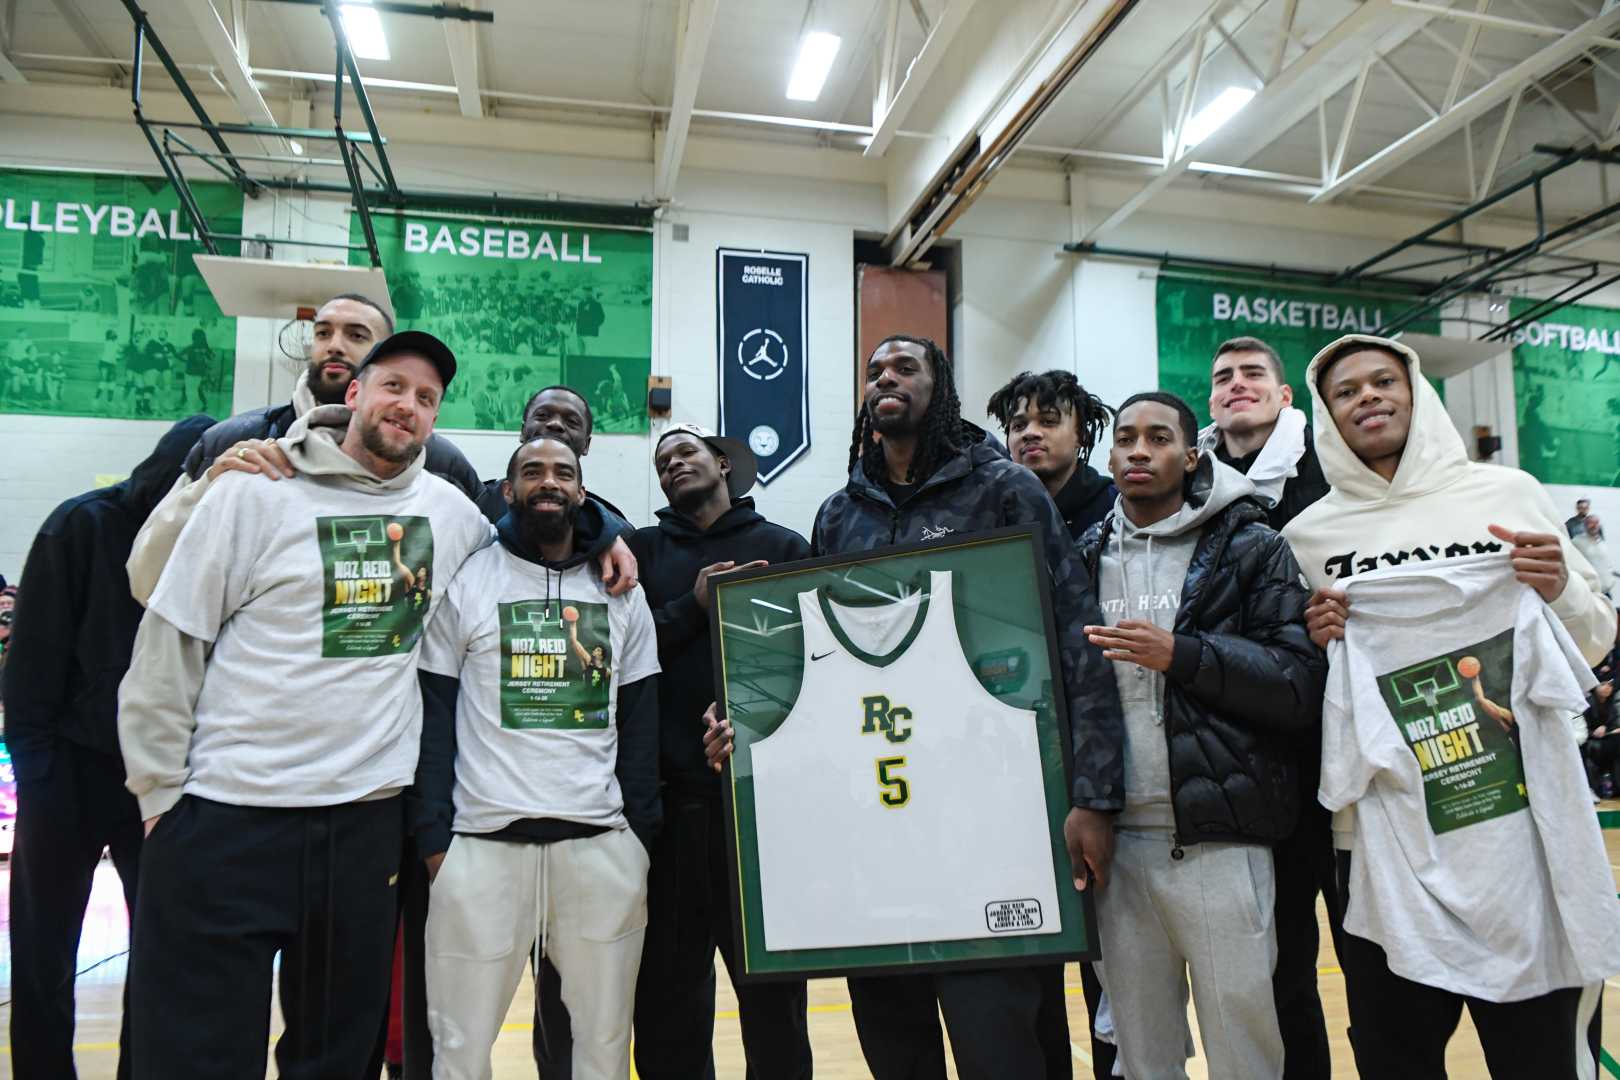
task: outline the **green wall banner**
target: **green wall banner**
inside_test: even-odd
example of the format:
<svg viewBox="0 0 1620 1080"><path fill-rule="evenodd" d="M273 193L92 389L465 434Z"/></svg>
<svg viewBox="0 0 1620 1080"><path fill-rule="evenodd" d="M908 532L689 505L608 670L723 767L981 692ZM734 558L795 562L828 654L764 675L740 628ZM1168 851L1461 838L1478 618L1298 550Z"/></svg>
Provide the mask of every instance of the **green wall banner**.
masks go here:
<svg viewBox="0 0 1620 1080"><path fill-rule="evenodd" d="M580 226L469 219L413 213L372 217L399 327L426 330L443 339L457 354L458 374L445 399L438 424L443 428L517 432L526 400L540 387L561 382L579 391L591 405L597 433L640 433L649 430L644 398L651 367L652 319L652 237L650 233ZM351 216L350 243L363 244L363 233L357 216ZM351 251L352 264L369 265L365 250Z"/></svg>
<svg viewBox="0 0 1620 1080"><path fill-rule="evenodd" d="M1310 361L1321 348L1347 333L1375 333L1382 324L1408 308L1413 301L1407 297L1314 289L1298 289L1278 284L1191 278L1161 274L1156 281L1156 310L1160 388L1177 394L1189 402L1202 424L1209 422L1208 405L1212 359L1219 343L1237 336L1254 336L1267 342L1280 353L1296 404L1311 416L1310 399L1304 376ZM1439 323L1430 319L1410 327L1416 332L1436 333Z"/></svg>
<svg viewBox="0 0 1620 1080"><path fill-rule="evenodd" d="M236 341L235 319L222 316L191 258L201 250L173 188L163 178L0 169L0 412L127 419L174 419L203 411L222 418L231 413ZM241 233L242 195L233 185L198 181L191 185L203 215L221 232Z"/></svg>
<svg viewBox="0 0 1620 1080"><path fill-rule="evenodd" d="M1556 484L1620 486L1620 310L1570 304L1513 333L1513 360L1520 466L1543 482ZM1516 316L1532 307L1534 300L1514 299L1509 310Z"/></svg>

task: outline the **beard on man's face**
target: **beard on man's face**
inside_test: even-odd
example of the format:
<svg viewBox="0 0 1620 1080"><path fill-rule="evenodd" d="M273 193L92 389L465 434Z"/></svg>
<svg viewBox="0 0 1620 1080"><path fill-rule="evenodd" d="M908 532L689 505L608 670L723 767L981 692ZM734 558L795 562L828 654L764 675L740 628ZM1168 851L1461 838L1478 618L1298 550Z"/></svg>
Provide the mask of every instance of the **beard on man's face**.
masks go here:
<svg viewBox="0 0 1620 1080"><path fill-rule="evenodd" d="M560 492L541 491L533 493L526 502L515 503L512 508L523 536L534 544L550 544L564 539L573 529L581 508Z"/></svg>
<svg viewBox="0 0 1620 1080"><path fill-rule="evenodd" d="M348 387L355 375L355 369L347 361L337 357L317 358L312 357L308 366L308 386L317 403L322 405L343 404ZM326 368L328 364L344 366L343 374L327 375Z"/></svg>
<svg viewBox="0 0 1620 1080"><path fill-rule="evenodd" d="M423 451L424 441L411 437L405 441L390 442L383 432L381 416L369 423L356 414L353 421L361 424L361 441L364 448L377 458L395 464L409 464Z"/></svg>

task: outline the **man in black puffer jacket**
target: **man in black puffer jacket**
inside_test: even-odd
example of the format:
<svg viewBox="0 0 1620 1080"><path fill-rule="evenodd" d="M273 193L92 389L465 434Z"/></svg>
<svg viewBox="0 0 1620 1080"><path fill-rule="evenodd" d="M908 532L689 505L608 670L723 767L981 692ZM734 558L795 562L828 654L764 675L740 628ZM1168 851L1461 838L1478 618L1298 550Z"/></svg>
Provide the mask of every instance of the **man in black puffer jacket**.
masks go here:
<svg viewBox="0 0 1620 1080"><path fill-rule="evenodd" d="M1098 899L1105 988L1112 1006L1122 1070L1133 1077L1182 1074L1184 1042L1165 1033L1181 1030L1188 973L1211 1076L1280 1079L1284 1055L1271 984L1276 958L1272 845L1292 834L1299 811L1295 742L1319 722L1327 662L1304 630L1307 589L1285 541L1269 527L1248 479L1196 448L1196 423L1186 403L1167 393L1148 393L1129 398L1118 414L1109 465L1121 494L1117 510L1083 538L1081 555L1108 622L1086 630L1114 664L1126 720L1126 808L1120 816L1113 885Z"/></svg>
<svg viewBox="0 0 1620 1080"><path fill-rule="evenodd" d="M822 504L812 534L815 554L854 553L901 543L919 543L1013 524L1034 524L1044 538L1073 747L1071 809L1065 832L1078 888L1106 887L1112 844L1112 815L1124 805L1123 735L1119 699L1101 650L1087 642L1080 628L1102 617L1056 508L1035 476L986 444L984 433L962 422L950 361L936 343L900 334L880 343L866 365L865 396L852 442L850 480ZM1041 984L1038 971L1025 967L932 974L852 977L848 980L857 1032L866 1061L876 1080L941 1080L946 1074L938 1017L943 1013L958 1071L965 1080L1048 1076L1039 1023ZM705 735L712 760L722 756L730 738L725 724Z"/></svg>
<svg viewBox="0 0 1620 1080"><path fill-rule="evenodd" d="M10 876L10 929L12 952L11 1060L17 1079L73 1077L74 973L84 914L101 852L107 846L124 888L126 905L133 910L143 829L135 798L127 791L116 723L119 685L128 668L142 609L131 595L124 564L138 529L179 475L186 453L213 420L200 414L175 424L126 481L71 498L51 513L34 539L21 580L20 603L4 669L5 737L15 768L18 807ZM118 1076L129 1076L128 1059L120 1057Z"/></svg>

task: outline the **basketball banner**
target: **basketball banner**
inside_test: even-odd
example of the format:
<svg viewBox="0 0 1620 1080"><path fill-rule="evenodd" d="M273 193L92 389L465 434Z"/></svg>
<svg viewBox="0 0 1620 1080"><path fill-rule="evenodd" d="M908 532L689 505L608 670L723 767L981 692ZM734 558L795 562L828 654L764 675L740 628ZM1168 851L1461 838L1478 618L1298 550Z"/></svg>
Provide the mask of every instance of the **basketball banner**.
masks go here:
<svg viewBox="0 0 1620 1080"><path fill-rule="evenodd" d="M424 329L447 343L458 357L458 376L444 395L438 427L516 433L522 426L524 406L536 389L559 382L578 391L593 409L595 433L644 433L649 429L645 401L652 357L652 236L646 231L413 212L375 215L373 225L399 329ZM357 214L351 215L350 242L363 245L364 233ZM364 249L350 251L350 265L370 265Z"/></svg>
<svg viewBox="0 0 1620 1080"><path fill-rule="evenodd" d="M1528 803L1523 760L1511 705L1514 629L1508 629L1486 640L1377 678L1382 698L1419 764L1430 828L1437 835L1525 809Z"/></svg>
<svg viewBox="0 0 1620 1080"><path fill-rule="evenodd" d="M232 412L237 320L223 316L191 258L203 249L173 187L163 177L0 169L0 413L131 419L171 420L202 412L221 418ZM203 215L222 233L241 233L242 196L232 184L197 181L190 186ZM237 241L220 241L221 254L237 254Z"/></svg>
<svg viewBox="0 0 1620 1080"><path fill-rule="evenodd" d="M719 248L717 254L719 434L746 442L759 461L758 483L768 484L809 448L807 346L808 255Z"/></svg>

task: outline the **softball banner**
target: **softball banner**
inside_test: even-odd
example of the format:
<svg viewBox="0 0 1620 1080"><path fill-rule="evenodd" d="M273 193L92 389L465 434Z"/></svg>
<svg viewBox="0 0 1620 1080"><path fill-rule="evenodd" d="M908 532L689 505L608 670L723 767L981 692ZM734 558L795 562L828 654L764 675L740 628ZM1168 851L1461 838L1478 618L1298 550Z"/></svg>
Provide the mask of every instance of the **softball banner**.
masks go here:
<svg viewBox="0 0 1620 1080"><path fill-rule="evenodd" d="M441 428L517 432L527 400L538 388L560 383L579 391L591 406L596 433L643 433L649 428L645 402L652 351L652 234L604 228L413 214L372 216L399 328L427 330L445 341L458 356L458 376L447 392L438 423ZM365 243L358 217L351 215L351 243ZM370 265L364 249L350 252L352 265Z"/></svg>
<svg viewBox="0 0 1620 1080"><path fill-rule="evenodd" d="M1512 335L1514 377L1520 466L1546 484L1620 486L1620 310L1571 304L1527 325ZM1534 301L1514 299L1510 310L1514 316L1528 309Z"/></svg>
<svg viewBox="0 0 1620 1080"><path fill-rule="evenodd" d="M202 412L221 418L231 413L236 341L236 320L222 316L191 258L203 250L173 189L164 178L0 169L0 412L127 419L174 419ZM198 182L191 185L201 211L218 232L241 233L242 195L231 184ZM220 242L222 254L237 254L236 242Z"/></svg>
<svg viewBox="0 0 1620 1080"><path fill-rule="evenodd" d="M809 448L807 345L808 255L717 248L719 434L745 441L759 461L758 483L767 485Z"/></svg>
<svg viewBox="0 0 1620 1080"><path fill-rule="evenodd" d="M1346 333L1378 333L1383 324L1406 310L1414 300L1401 296L1293 288L1268 282L1260 284L1212 279L1200 279L1160 274L1155 288L1160 388L1180 395L1193 407L1202 424L1207 423L1211 367L1216 348L1228 338L1254 336L1270 344L1282 357L1287 378L1294 391L1294 403L1310 414L1310 398L1305 379L1306 366L1319 350ZM1438 321L1424 320L1410 327L1414 332L1437 333Z"/></svg>

